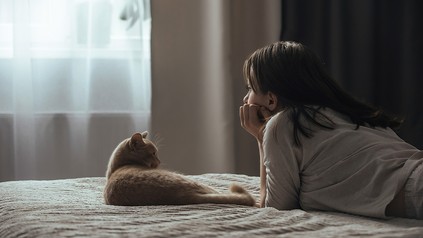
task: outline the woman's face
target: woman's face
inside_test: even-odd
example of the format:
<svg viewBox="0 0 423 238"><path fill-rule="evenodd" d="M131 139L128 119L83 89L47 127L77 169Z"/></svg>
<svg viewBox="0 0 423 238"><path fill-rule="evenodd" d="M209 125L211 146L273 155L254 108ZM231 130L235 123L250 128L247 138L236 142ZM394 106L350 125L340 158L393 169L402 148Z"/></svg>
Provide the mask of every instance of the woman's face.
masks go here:
<svg viewBox="0 0 423 238"><path fill-rule="evenodd" d="M250 67L249 70L249 75L247 80L247 93L243 99L244 104L253 104L257 105L264 106L267 108L266 104L267 98L264 93L261 93L257 84L254 84L255 80L254 80L250 78L249 77L254 77L255 76L254 72L253 67ZM253 87L257 90L255 92L253 89L252 84L253 84L257 87Z"/></svg>
<svg viewBox="0 0 423 238"><path fill-rule="evenodd" d="M278 106L278 99L276 95L270 91L265 93L261 92L258 88L260 87L254 87L258 89L257 90L253 90L251 86L251 82L252 81L248 80L247 89L248 90L246 95L244 96L243 101L244 104L251 104L261 106L268 110L269 111L273 114L279 111L281 110Z"/></svg>
<svg viewBox="0 0 423 238"><path fill-rule="evenodd" d="M267 108L267 103L268 99L265 93L257 92L253 91L250 85L248 85L247 88L248 92L247 93L243 99L244 104L253 104L263 106Z"/></svg>

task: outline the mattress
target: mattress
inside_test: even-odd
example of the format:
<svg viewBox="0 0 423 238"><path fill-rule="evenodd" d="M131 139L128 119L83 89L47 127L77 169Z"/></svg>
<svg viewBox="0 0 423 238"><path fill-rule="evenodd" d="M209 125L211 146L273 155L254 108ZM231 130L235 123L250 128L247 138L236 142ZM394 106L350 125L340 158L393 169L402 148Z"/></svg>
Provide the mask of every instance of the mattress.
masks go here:
<svg viewBox="0 0 423 238"><path fill-rule="evenodd" d="M173 206L130 206L126 207L105 205L102 194L106 178L99 177L53 180L28 180L4 182L0 183L0 237L347 237L351 236L394 237L410 237L423 236L423 221L419 220L397 218L386 220L363 217L339 213L297 210L281 211L271 208L259 208L234 205L224 205L208 204ZM190 178L209 185L221 192L227 192L230 184L237 183L243 186L257 198L259 194L259 177L236 174L203 174L187 176Z"/></svg>

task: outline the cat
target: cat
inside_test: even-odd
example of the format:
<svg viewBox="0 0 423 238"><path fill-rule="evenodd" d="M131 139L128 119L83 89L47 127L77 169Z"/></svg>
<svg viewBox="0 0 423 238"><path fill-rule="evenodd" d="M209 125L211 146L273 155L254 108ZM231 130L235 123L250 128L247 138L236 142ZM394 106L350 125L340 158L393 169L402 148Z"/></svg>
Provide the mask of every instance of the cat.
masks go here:
<svg viewBox="0 0 423 238"><path fill-rule="evenodd" d="M207 203L222 204L233 204L249 206L255 206L255 200L245 189L238 185L234 184L230 186L231 193L219 193L210 187L190 179L181 174L158 168L160 163L157 153L157 148L152 141L147 139L148 132L136 133L131 137L124 140L117 146L111 155L106 172L106 177L107 181L104 190L104 195L105 203L109 205L132 206L155 205L181 205Z"/></svg>

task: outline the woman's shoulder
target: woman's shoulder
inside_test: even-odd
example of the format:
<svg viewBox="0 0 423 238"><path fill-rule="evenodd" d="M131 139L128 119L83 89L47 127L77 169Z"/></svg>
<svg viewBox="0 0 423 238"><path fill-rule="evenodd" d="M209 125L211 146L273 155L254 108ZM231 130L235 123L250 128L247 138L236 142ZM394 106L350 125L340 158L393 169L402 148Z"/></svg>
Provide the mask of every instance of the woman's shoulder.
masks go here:
<svg viewBox="0 0 423 238"><path fill-rule="evenodd" d="M289 111L288 110L285 110L278 112L274 115L268 120L264 129L264 137L268 139L272 138L274 139L288 136L292 134L292 124L290 121L289 115Z"/></svg>
<svg viewBox="0 0 423 238"><path fill-rule="evenodd" d="M322 131L330 131L333 133L339 132L336 129L342 128L352 130L357 129L357 126L345 115L332 109L328 108L309 106L308 108L317 109L309 114L313 114L317 124L307 120L305 116L301 115L296 118L303 127L308 131L312 132L313 135ZM264 131L265 135L269 136L272 135L276 138L284 137L289 138L293 136L294 132L294 124L295 110L291 108L280 111L270 118L267 123ZM325 126L332 129L329 130L318 126L317 123ZM301 140L304 137L301 133L297 133Z"/></svg>
<svg viewBox="0 0 423 238"><path fill-rule="evenodd" d="M337 121L348 122L348 118L344 115L333 110L329 108L325 108L319 107L309 106L309 108L313 108L318 113L312 113L320 123L326 124L324 119L332 121ZM268 122L267 127L275 129L279 123L280 124L287 125L292 124L293 116L295 109L289 108L276 113ZM311 123L303 116L299 116L297 119L304 125L308 127L312 127L316 124Z"/></svg>
<svg viewBox="0 0 423 238"><path fill-rule="evenodd" d="M266 128L270 128L275 129L277 128L278 124L282 123L287 124L285 123L289 122L289 110L283 110L278 112L270 118L266 124Z"/></svg>

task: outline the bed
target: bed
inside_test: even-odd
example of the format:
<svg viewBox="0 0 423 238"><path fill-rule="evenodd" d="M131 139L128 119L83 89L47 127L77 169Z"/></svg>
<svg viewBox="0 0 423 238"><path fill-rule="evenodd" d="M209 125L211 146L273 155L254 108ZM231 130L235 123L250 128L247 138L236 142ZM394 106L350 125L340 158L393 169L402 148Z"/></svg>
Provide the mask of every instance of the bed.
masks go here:
<svg viewBox="0 0 423 238"><path fill-rule="evenodd" d="M218 205L210 204L175 206L150 206L124 207L104 205L102 193L106 178L98 177L56 180L29 180L0 182L0 237L184 237L343 237L354 236L391 237L414 237L423 236L423 221L397 218L388 220L374 219L338 213L320 212L307 212L300 210L281 211L271 208L258 208L233 205ZM230 184L235 182L242 185L258 198L259 177L235 174L204 174L188 176L191 178L214 187L219 191L225 192Z"/></svg>

